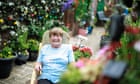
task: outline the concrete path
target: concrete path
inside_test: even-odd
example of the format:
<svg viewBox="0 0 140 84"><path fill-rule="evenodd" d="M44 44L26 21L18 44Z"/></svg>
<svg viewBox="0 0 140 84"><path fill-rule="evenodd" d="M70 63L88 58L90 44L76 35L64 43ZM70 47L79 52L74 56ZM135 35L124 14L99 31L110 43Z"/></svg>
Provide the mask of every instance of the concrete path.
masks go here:
<svg viewBox="0 0 140 84"><path fill-rule="evenodd" d="M26 81L29 80L30 80L33 68L33 66L35 62L28 62L25 64L20 66L14 65L13 69L10 76L8 78L4 79L0 79L0 84L26 84ZM84 42L83 41L83 45L85 45L92 48L93 49L93 53L96 54L96 53L99 49L99 44L101 35L104 33L104 28L100 27L96 27L95 29L94 27L92 34L87 36L88 40ZM77 39L75 38L71 38L71 41L70 41L73 45L75 41L76 42Z"/></svg>

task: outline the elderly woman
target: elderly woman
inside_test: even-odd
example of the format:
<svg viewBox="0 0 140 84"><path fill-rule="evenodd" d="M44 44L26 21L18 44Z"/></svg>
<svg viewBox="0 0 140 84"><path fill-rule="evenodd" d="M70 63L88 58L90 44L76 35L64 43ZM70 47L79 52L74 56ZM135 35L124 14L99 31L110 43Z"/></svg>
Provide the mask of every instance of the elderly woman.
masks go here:
<svg viewBox="0 0 140 84"><path fill-rule="evenodd" d="M68 44L62 44L63 36L64 31L60 28L56 28L56 27L49 30L49 36L50 44L47 44L43 45L39 52L39 55L37 61L35 65L35 70L39 72L40 70L41 72L41 73L38 78L38 84L57 84L59 81L61 74L67 69L67 65L70 63L75 61L73 53L72 46Z"/></svg>

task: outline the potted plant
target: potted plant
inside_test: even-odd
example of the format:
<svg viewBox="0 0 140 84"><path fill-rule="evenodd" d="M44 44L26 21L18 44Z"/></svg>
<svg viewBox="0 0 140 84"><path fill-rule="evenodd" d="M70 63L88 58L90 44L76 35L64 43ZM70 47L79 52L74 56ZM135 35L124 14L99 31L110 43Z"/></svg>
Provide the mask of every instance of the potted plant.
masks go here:
<svg viewBox="0 0 140 84"><path fill-rule="evenodd" d="M39 41L35 39L30 39L26 42L28 42L29 48L28 47L29 55L29 59L27 60L31 61L35 61L37 59L39 46Z"/></svg>
<svg viewBox="0 0 140 84"><path fill-rule="evenodd" d="M18 51L17 55L18 53L18 56L15 61L15 64L18 65L26 64L26 63L29 58L29 54L27 50L21 50L23 51Z"/></svg>
<svg viewBox="0 0 140 84"><path fill-rule="evenodd" d="M18 35L17 40L17 54L18 56L16 60L15 61L16 64L19 65L25 64L29 57L28 49L28 45L29 46L27 42L27 38L28 32L26 31L24 32L21 33L23 34Z"/></svg>
<svg viewBox="0 0 140 84"><path fill-rule="evenodd" d="M17 56L16 53L13 53L12 48L6 45L4 45L6 46L2 48L0 52L0 80L1 78L5 78L9 77L10 74L12 70L13 64Z"/></svg>
<svg viewBox="0 0 140 84"><path fill-rule="evenodd" d="M79 58L84 58L82 57L86 58L90 58L93 54L92 49L86 46L83 47L73 46L73 49L76 62Z"/></svg>

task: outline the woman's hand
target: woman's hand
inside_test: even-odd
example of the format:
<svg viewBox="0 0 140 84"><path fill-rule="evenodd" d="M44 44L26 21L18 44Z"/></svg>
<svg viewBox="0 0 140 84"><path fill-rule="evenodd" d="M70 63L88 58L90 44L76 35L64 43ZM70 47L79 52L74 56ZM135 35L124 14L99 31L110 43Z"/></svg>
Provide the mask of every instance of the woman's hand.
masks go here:
<svg viewBox="0 0 140 84"><path fill-rule="evenodd" d="M38 72L40 72L42 68L42 66L40 62L37 62L35 65L35 70Z"/></svg>
<svg viewBox="0 0 140 84"><path fill-rule="evenodd" d="M42 68L42 64L39 62L38 61L35 65L35 70L38 77L41 73Z"/></svg>

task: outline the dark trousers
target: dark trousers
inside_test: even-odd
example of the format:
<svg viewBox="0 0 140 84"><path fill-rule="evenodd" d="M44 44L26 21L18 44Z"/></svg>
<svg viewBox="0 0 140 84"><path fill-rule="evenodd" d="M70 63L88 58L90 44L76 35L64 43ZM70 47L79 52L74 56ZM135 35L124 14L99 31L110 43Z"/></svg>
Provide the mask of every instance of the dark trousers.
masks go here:
<svg viewBox="0 0 140 84"><path fill-rule="evenodd" d="M56 83L52 83L50 80L46 79L40 79L39 81L38 79L38 84L58 84Z"/></svg>
<svg viewBox="0 0 140 84"><path fill-rule="evenodd" d="M39 81L38 79L38 84L53 84L50 80L44 79L40 79Z"/></svg>

